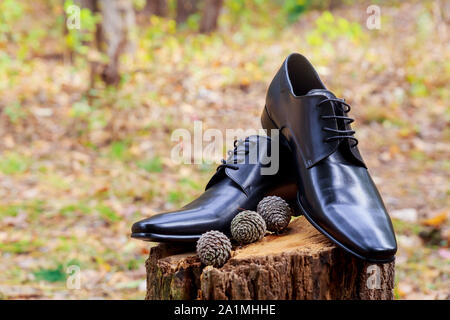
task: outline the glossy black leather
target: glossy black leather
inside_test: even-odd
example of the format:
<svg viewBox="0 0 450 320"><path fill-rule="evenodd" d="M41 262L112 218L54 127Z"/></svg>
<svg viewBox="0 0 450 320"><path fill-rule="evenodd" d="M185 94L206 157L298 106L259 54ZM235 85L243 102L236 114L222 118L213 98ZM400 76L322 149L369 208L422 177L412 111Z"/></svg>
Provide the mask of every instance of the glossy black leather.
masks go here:
<svg viewBox="0 0 450 320"><path fill-rule="evenodd" d="M325 86L308 60L300 54L292 54L286 59L270 85L262 118L263 127L267 129L280 129L281 135L287 142L291 149L297 175L298 193L298 202L306 218L321 232L349 252L360 258L374 262L385 262L393 259L397 249L396 240L391 221L379 193L368 172L354 140L345 138L324 142L337 134L323 129L327 127L336 130L351 130L349 122L333 116L347 117L347 113L336 103L323 100L337 98Z"/></svg>
<svg viewBox="0 0 450 320"><path fill-rule="evenodd" d="M294 201L296 193L295 176L292 175L292 159L286 145L280 145L275 149L271 138L260 136L251 136L236 145L235 151L226 162L229 166L220 166L209 182L204 193L196 199L179 210L157 214L151 217L135 223L132 227L132 237L148 241L171 242L188 242L195 241L205 232L212 230L218 230L230 235L230 227L231 221L237 213L243 210L255 210L259 201L266 195L277 195ZM270 167L265 156L271 154L272 150L279 151L280 156L279 169L275 175L269 175L261 174L261 169Z"/></svg>

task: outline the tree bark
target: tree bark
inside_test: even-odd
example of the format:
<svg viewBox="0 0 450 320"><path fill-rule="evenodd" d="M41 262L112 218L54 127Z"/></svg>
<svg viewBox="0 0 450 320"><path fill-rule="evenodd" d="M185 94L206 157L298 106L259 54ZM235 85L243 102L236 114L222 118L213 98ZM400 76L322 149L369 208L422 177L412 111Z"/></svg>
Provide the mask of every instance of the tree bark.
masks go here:
<svg viewBox="0 0 450 320"><path fill-rule="evenodd" d="M221 7L222 9L223 0L205 0L200 27L200 33L208 33L213 31L217 28L218 16L219 18Z"/></svg>
<svg viewBox="0 0 450 320"><path fill-rule="evenodd" d="M101 73L101 77L106 84L113 85L117 85L120 80L119 65L119 59L121 55L128 50L131 50L132 47L130 39L130 35L135 24L135 16L132 1L124 0L98 0L100 5L100 9L102 16L101 30L99 34L99 41L102 47L102 51L106 53L109 59L108 64L103 69Z"/></svg>
<svg viewBox="0 0 450 320"><path fill-rule="evenodd" d="M96 4L97 0L74 0L74 4L77 5L81 8L86 8L93 12L96 10Z"/></svg>
<svg viewBox="0 0 450 320"><path fill-rule="evenodd" d="M234 250L231 258L222 268L206 267L202 265L193 251L193 246L185 246L162 244L152 247L146 264L147 272L147 292L146 299L253 299L257 300L274 299L368 299L372 300L393 299L394 275L394 262L374 265L355 258L333 244L308 223L303 216L292 221L287 231L281 235L269 235L259 242Z"/></svg>
<svg viewBox="0 0 450 320"><path fill-rule="evenodd" d="M132 30L135 25L135 15L132 1L124 0L75 0L74 3L82 8L87 8L94 13L100 12L102 17L101 23L97 25L95 36L95 45L97 50L106 53L109 62L105 64L101 64L97 61L90 61L90 87L94 87L95 78L99 75L106 84L111 85L117 85L120 80L120 73L119 60L121 55L127 51L133 50L131 35Z"/></svg>
<svg viewBox="0 0 450 320"><path fill-rule="evenodd" d="M176 19L176 23L179 24L186 22L190 15L195 14L193 13L197 12L198 6L198 0L178 0L177 2Z"/></svg>
<svg viewBox="0 0 450 320"><path fill-rule="evenodd" d="M166 0L147 0L143 12L146 16L155 15L162 17L166 17L168 13L168 9L167 2Z"/></svg>

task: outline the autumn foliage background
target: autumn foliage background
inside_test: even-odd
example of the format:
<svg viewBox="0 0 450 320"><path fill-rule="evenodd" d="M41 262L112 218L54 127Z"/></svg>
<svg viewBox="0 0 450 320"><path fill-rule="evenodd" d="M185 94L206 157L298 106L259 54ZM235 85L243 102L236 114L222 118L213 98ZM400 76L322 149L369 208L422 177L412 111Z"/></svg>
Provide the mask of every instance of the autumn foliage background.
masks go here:
<svg viewBox="0 0 450 320"><path fill-rule="evenodd" d="M360 149L393 219L399 246L396 264L395 298L448 299L450 295L449 206L450 182L450 33L450 6L448 1L299 1L225 0L221 9L217 29L208 33L199 33L201 14L195 13L178 25L174 19L175 1L169 1L167 17L143 13L144 1L135 1L136 23L130 35L131 49L120 56L120 77L118 83L110 85L91 72L109 60L92 42L100 16L86 9L81 11L81 30L66 30L65 1L35 1L1 0L0 5L0 299L84 298L143 299L145 289L144 263L150 244L129 239L130 227L133 222L161 211L177 208L198 196L215 170L215 164L184 165L175 163L170 159L171 133L178 128L193 129L193 120L203 121L204 129L260 128L259 118L268 84L285 57L292 52L301 52L311 59L329 88L351 104ZM367 6L376 3L381 9L381 29L369 30L366 26ZM68 289L66 268L71 265L80 266L82 277L80 290Z"/></svg>

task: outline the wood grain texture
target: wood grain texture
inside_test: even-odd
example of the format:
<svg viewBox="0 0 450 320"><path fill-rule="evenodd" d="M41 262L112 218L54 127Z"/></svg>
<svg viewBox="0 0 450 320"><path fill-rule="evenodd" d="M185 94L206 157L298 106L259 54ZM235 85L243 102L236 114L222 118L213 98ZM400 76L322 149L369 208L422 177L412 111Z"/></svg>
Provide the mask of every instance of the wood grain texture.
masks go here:
<svg viewBox="0 0 450 320"><path fill-rule="evenodd" d="M355 258L333 244L308 223L303 216L292 221L287 231L281 235L270 235L258 242L234 250L231 258L222 268L204 267L194 253L194 246L185 246L162 244L152 247L146 264L147 272L147 299L280 299L393 299L394 275L394 262L384 264L374 265Z"/></svg>

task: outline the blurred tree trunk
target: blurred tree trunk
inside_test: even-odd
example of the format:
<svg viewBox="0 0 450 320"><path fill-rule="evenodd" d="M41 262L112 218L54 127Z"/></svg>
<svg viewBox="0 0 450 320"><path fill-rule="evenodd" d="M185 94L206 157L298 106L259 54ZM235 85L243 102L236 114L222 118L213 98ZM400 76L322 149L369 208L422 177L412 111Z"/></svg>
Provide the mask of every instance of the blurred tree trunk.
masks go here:
<svg viewBox="0 0 450 320"><path fill-rule="evenodd" d="M222 8L223 0L205 0L204 6L202 14L202 18L200 24L200 32L205 33L211 32L217 28L217 23L221 8Z"/></svg>
<svg viewBox="0 0 450 320"><path fill-rule="evenodd" d="M332 10L342 6L343 5L343 1L341 0L330 0L329 5L329 6L328 10Z"/></svg>
<svg viewBox="0 0 450 320"><path fill-rule="evenodd" d="M117 85L120 79L119 70L119 59L121 55L132 47L130 37L132 30L135 25L135 16L132 1L124 0L98 0L100 5L100 11L102 15L102 24L97 27L101 30L98 34L98 40L101 50L106 53L109 59L108 63L101 72L101 78L106 84Z"/></svg>
<svg viewBox="0 0 450 320"><path fill-rule="evenodd" d="M97 26L96 31L95 44L90 44L91 46L95 45L96 49L106 54L108 58L108 62L106 64L95 61L90 61L91 69L90 87L93 87L96 78L99 74L102 80L107 84L112 85L116 85L120 82L119 65L119 59L122 54L133 47L130 38L132 29L135 25L135 15L132 1L124 0L74 0L74 4L78 5L81 8L86 8L90 10L94 13L100 12L102 17L101 23Z"/></svg>
<svg viewBox="0 0 450 320"><path fill-rule="evenodd" d="M176 19L176 23L179 24L186 22L186 21L190 15L194 14L197 10L198 6L198 0L178 0L177 2Z"/></svg>
<svg viewBox="0 0 450 320"><path fill-rule="evenodd" d="M81 8L86 8L93 12L96 12L97 10L97 0L74 0L74 4L79 6Z"/></svg>
<svg viewBox="0 0 450 320"><path fill-rule="evenodd" d="M147 0L143 12L146 16L155 15L163 17L167 16L168 12L167 0Z"/></svg>

